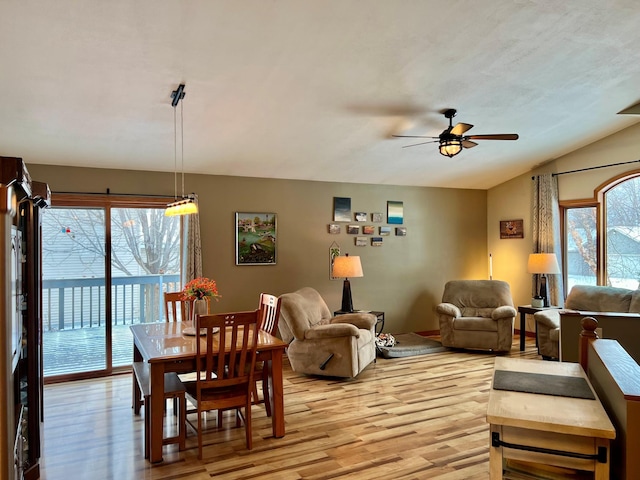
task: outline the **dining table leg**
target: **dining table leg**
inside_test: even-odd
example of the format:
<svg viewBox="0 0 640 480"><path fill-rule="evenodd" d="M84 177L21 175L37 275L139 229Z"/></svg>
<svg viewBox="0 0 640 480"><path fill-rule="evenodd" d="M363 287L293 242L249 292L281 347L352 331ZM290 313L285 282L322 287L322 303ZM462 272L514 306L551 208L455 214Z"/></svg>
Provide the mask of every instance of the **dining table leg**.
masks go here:
<svg viewBox="0 0 640 480"><path fill-rule="evenodd" d="M284 352L283 350L275 349L271 351L271 361L269 362L270 373L269 371L270 391L270 399L272 410L272 428L274 437L280 438L285 436L284 406L283 379L283 364L282 359Z"/></svg>
<svg viewBox="0 0 640 480"><path fill-rule="evenodd" d="M163 427L164 405L164 364L160 362L150 364L150 403L149 408L145 407L145 415L150 415L150 432L149 436L150 442L150 462L155 463L163 461L162 453L163 445Z"/></svg>
<svg viewBox="0 0 640 480"><path fill-rule="evenodd" d="M140 408L142 403L141 398L142 394L137 381L135 373L132 368L132 407L134 410L134 412L137 416L140 412ZM133 357L133 361L134 363L142 361L142 356L139 351L137 347L134 342Z"/></svg>

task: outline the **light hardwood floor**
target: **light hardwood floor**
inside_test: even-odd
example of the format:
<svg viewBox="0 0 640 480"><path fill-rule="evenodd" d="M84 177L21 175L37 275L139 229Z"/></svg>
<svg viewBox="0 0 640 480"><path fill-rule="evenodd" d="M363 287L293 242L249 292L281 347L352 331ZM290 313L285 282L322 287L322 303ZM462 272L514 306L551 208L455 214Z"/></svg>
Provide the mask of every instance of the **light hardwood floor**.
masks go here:
<svg viewBox="0 0 640 480"><path fill-rule="evenodd" d="M310 378L292 372L286 360L284 373L286 428L286 437L279 439L271 437L271 427L262 405L253 408L253 450L245 450L244 428L235 428L235 421L228 415L223 429L216 429L214 414L205 438L204 459L197 461L197 437L189 430L186 451L178 452L175 445L164 447L164 463L151 465L143 457L143 417L134 415L131 406L131 375L50 385L45 387L44 445L41 466L43 480L108 479L260 479L264 478L293 479L488 479L489 429L485 419L489 388L495 354L448 351L402 359L379 359L353 380ZM509 357L539 358L533 339L528 338L525 352L519 352L517 335Z"/></svg>

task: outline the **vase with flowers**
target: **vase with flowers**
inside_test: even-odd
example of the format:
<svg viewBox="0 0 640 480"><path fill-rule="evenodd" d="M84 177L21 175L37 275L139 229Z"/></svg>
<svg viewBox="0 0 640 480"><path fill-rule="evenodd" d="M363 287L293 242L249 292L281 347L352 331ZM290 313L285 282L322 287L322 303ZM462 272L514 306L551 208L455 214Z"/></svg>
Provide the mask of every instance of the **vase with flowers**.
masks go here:
<svg viewBox="0 0 640 480"><path fill-rule="evenodd" d="M209 313L209 304L211 299L218 301L221 295L218 292L217 286L215 281L205 277L199 277L190 281L186 284L182 293L182 298L187 301L191 301L191 308L190 317L192 321L195 321L196 315Z"/></svg>

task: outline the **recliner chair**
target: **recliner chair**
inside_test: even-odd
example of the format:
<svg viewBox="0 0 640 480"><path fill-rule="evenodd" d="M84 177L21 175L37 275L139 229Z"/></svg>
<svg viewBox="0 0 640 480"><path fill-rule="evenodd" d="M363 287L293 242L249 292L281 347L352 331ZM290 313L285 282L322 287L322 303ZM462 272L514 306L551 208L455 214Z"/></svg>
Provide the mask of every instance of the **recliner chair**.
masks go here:
<svg viewBox="0 0 640 480"><path fill-rule="evenodd" d="M513 338L513 326L516 313L511 296L509 284L503 281L495 280L454 280L446 283L441 304L437 305L436 310L439 319L441 340L443 346L458 348L490 350L500 352L506 352L511 349Z"/></svg>
<svg viewBox="0 0 640 480"><path fill-rule="evenodd" d="M321 296L314 288L305 287L294 292L284 294L279 297L281 302L280 319L278 327L282 340L288 343L287 353L292 369L297 372L308 374L351 378L356 376L376 358L375 341L375 332L376 316L366 313L357 313L345 314L334 317Z"/></svg>

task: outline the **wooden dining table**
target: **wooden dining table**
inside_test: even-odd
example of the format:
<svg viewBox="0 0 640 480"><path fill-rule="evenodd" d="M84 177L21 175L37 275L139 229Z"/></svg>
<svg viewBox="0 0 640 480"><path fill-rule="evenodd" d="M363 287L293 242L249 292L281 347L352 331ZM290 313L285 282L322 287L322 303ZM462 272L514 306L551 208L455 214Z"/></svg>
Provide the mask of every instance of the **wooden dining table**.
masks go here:
<svg viewBox="0 0 640 480"><path fill-rule="evenodd" d="M145 415L150 415L150 463L162 462L164 401L164 372L188 373L197 371L196 364L196 336L184 334L184 329L193 329L193 323L186 321L139 324L130 327L133 337L133 362L148 362L150 369L150 405L145 406ZM264 361L268 367L268 378L270 389L270 401L272 408L272 428L274 437L279 438L285 436L283 381L283 357L287 344L278 338L260 330L257 348L257 361ZM133 396L142 395L134 378L133 385Z"/></svg>

